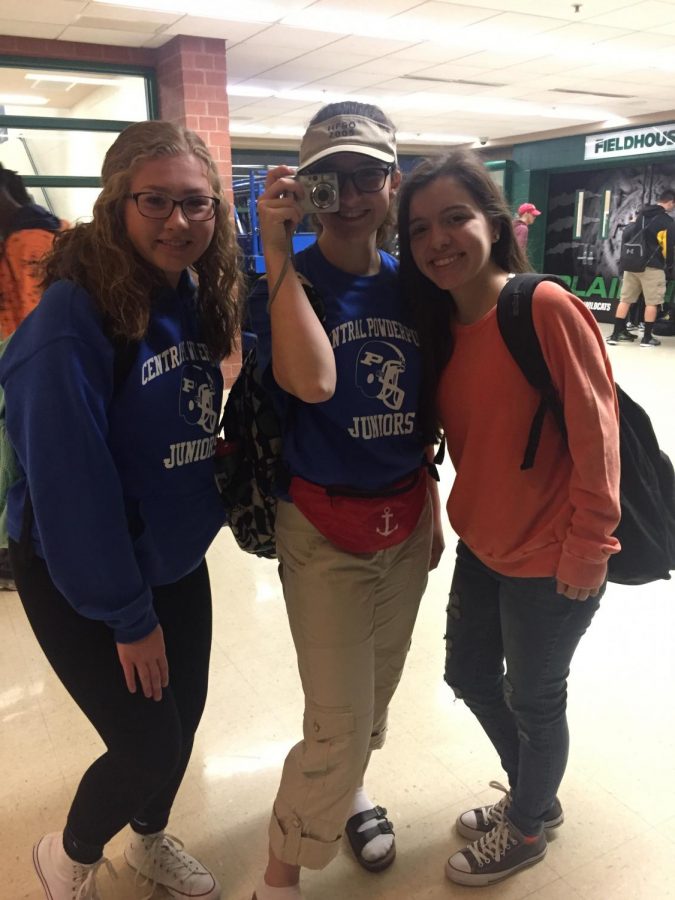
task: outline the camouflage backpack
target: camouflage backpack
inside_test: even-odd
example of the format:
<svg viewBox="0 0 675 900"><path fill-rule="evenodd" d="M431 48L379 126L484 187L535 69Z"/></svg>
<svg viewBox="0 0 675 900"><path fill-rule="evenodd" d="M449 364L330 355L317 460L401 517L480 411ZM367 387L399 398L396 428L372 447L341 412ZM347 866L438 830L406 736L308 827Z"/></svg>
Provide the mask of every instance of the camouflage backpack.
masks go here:
<svg viewBox="0 0 675 900"><path fill-rule="evenodd" d="M221 420L216 451L216 482L228 515L230 528L240 548L261 557L276 558L275 523L278 491L283 491L288 485L289 478L281 456L282 444L281 424L269 394L262 382L262 374L258 366L256 348L254 345L245 355L240 372L230 391Z"/></svg>
<svg viewBox="0 0 675 900"><path fill-rule="evenodd" d="M278 495L287 491L291 477L282 458L282 425L270 395L263 383L263 374L258 365L256 343L244 354L241 370L230 391L222 416L216 450L216 483L227 511L231 530L240 548L259 557L276 558L275 522ZM308 279L300 273L296 273L314 311L325 327L325 309L322 297Z"/></svg>

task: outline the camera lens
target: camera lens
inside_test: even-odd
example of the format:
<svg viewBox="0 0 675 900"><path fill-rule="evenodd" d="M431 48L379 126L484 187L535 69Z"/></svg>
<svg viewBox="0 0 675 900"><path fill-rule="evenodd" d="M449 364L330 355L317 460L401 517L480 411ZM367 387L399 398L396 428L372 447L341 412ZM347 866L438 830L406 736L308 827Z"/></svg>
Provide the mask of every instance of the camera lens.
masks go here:
<svg viewBox="0 0 675 900"><path fill-rule="evenodd" d="M311 203L318 209L325 209L333 205L336 199L336 192L334 187L330 184L326 182L321 182L314 187L311 192Z"/></svg>

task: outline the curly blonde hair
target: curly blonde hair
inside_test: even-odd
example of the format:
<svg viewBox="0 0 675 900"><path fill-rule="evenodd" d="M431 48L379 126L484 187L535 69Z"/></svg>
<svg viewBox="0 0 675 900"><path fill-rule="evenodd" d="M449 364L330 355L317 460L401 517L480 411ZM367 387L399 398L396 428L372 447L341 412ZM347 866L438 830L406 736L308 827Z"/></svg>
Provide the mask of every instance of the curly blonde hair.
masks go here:
<svg viewBox="0 0 675 900"><path fill-rule="evenodd" d="M229 206L224 196L218 171L203 140L196 133L166 121L146 121L127 126L107 151L102 168L102 190L95 203L92 222L80 224L58 236L45 263L45 287L61 278L74 281L87 290L100 310L112 335L134 340L140 340L147 332L153 300L167 285L162 273L139 255L127 235L124 212L133 172L141 164L160 157L186 154L194 156L203 162L213 194L221 200L216 211L214 234L207 250L193 265L198 284L197 305L202 336L215 360L232 353L240 321L240 300L243 290L238 248Z"/></svg>

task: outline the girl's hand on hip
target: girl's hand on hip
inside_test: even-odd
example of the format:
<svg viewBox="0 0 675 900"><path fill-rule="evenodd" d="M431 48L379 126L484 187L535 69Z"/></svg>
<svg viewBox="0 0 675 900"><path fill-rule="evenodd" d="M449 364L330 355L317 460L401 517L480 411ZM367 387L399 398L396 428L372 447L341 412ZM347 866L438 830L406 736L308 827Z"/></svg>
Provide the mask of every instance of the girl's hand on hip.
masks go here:
<svg viewBox="0 0 675 900"><path fill-rule="evenodd" d="M564 583L557 578L557 593L561 594L569 599L579 601L584 601L591 597L596 597L599 592L599 588L578 587Z"/></svg>
<svg viewBox="0 0 675 900"><path fill-rule="evenodd" d="M122 666L127 687L131 693L136 693L138 679L145 697L157 701L162 699L162 688L166 688L169 683L169 669L166 654L162 628L158 624L153 631L141 640L130 643L117 643L118 655Z"/></svg>

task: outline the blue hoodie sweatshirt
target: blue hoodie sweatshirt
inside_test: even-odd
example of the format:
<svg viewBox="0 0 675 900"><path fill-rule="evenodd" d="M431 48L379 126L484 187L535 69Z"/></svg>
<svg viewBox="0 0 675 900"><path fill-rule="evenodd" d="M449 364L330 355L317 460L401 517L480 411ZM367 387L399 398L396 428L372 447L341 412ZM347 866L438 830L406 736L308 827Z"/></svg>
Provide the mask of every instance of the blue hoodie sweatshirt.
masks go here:
<svg viewBox="0 0 675 900"><path fill-rule="evenodd" d="M113 388L114 349L102 328L101 318L88 293L68 280L50 285L39 305L16 331L0 362L0 382L5 390L7 429L24 477L12 487L8 500L8 532L15 541L20 537L27 479L34 510L33 543L36 554L45 560L52 580L78 613L108 623L117 641L132 642L149 634L157 625L150 586L175 582L198 566L226 516L214 482L213 457L223 384L219 367L210 360L206 345L200 341L194 302L194 289L185 272L176 292L167 288L156 301L146 337L140 342L134 365L122 385Z"/></svg>

